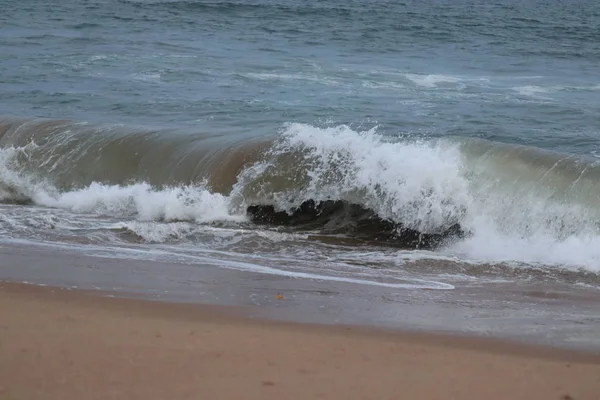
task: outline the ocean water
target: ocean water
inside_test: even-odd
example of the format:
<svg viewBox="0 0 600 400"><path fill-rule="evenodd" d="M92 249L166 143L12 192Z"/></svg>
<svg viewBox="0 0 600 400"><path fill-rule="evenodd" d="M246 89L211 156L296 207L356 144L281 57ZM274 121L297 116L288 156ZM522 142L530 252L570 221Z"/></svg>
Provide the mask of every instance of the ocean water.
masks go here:
<svg viewBox="0 0 600 400"><path fill-rule="evenodd" d="M397 290L516 287L524 293L537 289L597 293L600 283L600 3L590 0L408 1L189 1L143 0L67 1L0 0L0 153L0 234L3 242L38 243L104 256L205 264L308 279L363 284Z"/></svg>

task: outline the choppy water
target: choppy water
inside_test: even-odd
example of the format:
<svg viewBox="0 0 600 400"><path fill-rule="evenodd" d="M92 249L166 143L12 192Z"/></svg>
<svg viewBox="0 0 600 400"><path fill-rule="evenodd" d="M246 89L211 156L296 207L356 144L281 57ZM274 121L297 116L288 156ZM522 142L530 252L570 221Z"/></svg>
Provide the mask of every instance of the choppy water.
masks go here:
<svg viewBox="0 0 600 400"><path fill-rule="evenodd" d="M388 287L446 289L499 282L600 288L600 65L600 4L594 1L411 1L397 2L375 1L90 1L24 2L0 1L0 112L5 115L0 124L0 231L4 241L40 241L80 248L92 253L211 264L281 274L384 285Z"/></svg>

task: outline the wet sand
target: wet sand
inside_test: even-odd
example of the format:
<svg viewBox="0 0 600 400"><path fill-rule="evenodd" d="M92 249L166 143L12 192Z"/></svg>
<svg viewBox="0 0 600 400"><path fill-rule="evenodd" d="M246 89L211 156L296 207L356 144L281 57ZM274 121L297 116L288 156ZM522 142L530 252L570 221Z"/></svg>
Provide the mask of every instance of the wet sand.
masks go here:
<svg viewBox="0 0 600 400"><path fill-rule="evenodd" d="M0 288L0 398L5 399L246 399L521 399L597 399L600 392L600 356L588 353L520 345L500 341L464 337L377 330L363 327L327 326L271 321L247 317L247 308L153 302L142 300L103 297L87 292L2 282Z"/></svg>
<svg viewBox="0 0 600 400"><path fill-rule="evenodd" d="M389 329L451 333L500 338L521 342L600 352L600 322L598 308L600 297L599 290L557 286L544 282L494 284L469 287L459 285L453 290L410 290L319 279L296 278L277 274L217 267L201 260L189 263L127 258L132 254L114 255L112 249L96 248L99 253L93 253L91 248L82 251L66 246L7 243L0 245L0 280L31 283L88 290L98 290L124 297L134 297L167 302L223 305L246 308L251 315L291 322L355 325ZM285 301L276 301L277 292L284 293Z"/></svg>

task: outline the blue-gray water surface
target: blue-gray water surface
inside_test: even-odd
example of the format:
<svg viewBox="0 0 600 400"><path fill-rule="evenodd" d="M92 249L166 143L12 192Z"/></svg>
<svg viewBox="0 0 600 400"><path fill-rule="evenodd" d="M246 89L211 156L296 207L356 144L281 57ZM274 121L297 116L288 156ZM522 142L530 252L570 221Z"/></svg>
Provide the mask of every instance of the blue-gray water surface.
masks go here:
<svg viewBox="0 0 600 400"><path fill-rule="evenodd" d="M262 134L274 132L285 122L302 122L310 124L346 123L364 126L378 125L381 132L423 135L467 135L586 154L597 154L600 117L600 4L595 1L514 0L488 1L222 1L35 1L1 1L0 28L0 105L3 113L151 126L184 127L188 129Z"/></svg>

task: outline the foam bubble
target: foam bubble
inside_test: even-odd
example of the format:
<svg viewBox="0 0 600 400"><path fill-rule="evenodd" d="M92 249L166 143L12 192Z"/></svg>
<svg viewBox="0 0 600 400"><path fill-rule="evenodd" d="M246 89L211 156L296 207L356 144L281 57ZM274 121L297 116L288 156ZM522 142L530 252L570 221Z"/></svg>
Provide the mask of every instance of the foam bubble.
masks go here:
<svg viewBox="0 0 600 400"><path fill-rule="evenodd" d="M191 220L201 224L217 221L228 221L241 222L246 220L245 215L233 213L227 196L211 192L204 184L159 188L154 187L145 182L128 185L108 185L95 182L83 188L64 191L59 190L46 180L36 178L34 174L28 174L14 169L14 160L19 157L27 157L27 146L19 148L6 148L0 150L0 201L30 201L38 205L69 210L78 213L87 213L110 216L125 216L144 221L162 220L167 221Z"/></svg>
<svg viewBox="0 0 600 400"><path fill-rule="evenodd" d="M412 74L405 74L404 76L408 79L414 83L419 86L430 88L435 88L441 83L458 83L462 80L460 78L452 76L431 74L430 75Z"/></svg>
<svg viewBox="0 0 600 400"><path fill-rule="evenodd" d="M145 221L132 221L128 222L121 222L109 227L112 229L124 229L136 235L148 243L163 243L172 240L180 240L191 234L194 230L194 226L187 222L158 223Z"/></svg>
<svg viewBox="0 0 600 400"><path fill-rule="evenodd" d="M513 262L544 266L557 266L574 270L582 268L592 272L600 272L600 236L596 234L577 233L558 240L556 236L542 232L536 232L527 237L499 232L493 223L479 228L473 236L455 243L445 250L463 259L470 259L488 263L509 263Z"/></svg>
<svg viewBox="0 0 600 400"><path fill-rule="evenodd" d="M250 263L227 260L217 262L222 266L226 268L244 270L265 274L276 275L295 278L348 283L363 285L376 286L397 289L418 289L441 290L453 290L454 286L450 284L431 280L415 279L408 278L400 282L387 282L368 279L359 279L350 277L325 275L295 271L291 271L274 268L256 264Z"/></svg>
<svg viewBox="0 0 600 400"><path fill-rule="evenodd" d="M302 154L303 160L296 162L285 173L291 181L281 186L282 165L271 160L252 166L241 173L235 192L240 193L246 198L254 197L261 202L273 202L279 209L290 210L311 199L316 201L341 200L362 205L373 210L382 218L388 218L423 232L431 231L458 222L468 205L467 181L461 174L460 153L456 147L445 147L425 142L403 143L386 141L373 130L357 132L346 126L319 128L302 124L289 124L283 134L283 139L273 150L273 159L282 154ZM260 182L258 193L248 194L248 189L254 187L253 182Z"/></svg>
<svg viewBox="0 0 600 400"><path fill-rule="evenodd" d="M59 208L66 208L75 212L108 215L115 215L134 216L140 220L161 220L166 221L193 220L199 223L204 223L222 220L228 220L240 222L245 220L244 216L230 213L228 197L212 192L202 185L194 186L170 187L162 189L157 189L146 183L142 183L123 186L92 183L89 187L57 194L50 194L42 191L34 194L33 198L36 203L47 206Z"/></svg>

